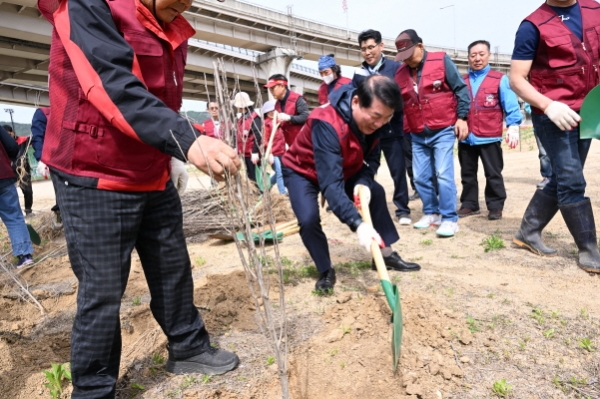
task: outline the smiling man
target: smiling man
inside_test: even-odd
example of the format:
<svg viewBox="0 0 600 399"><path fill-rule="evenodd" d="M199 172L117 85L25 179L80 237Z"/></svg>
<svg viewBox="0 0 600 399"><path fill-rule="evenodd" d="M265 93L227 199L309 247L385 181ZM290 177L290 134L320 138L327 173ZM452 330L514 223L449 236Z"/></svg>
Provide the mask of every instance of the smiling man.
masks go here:
<svg viewBox="0 0 600 399"><path fill-rule="evenodd" d="M316 109L309 115L308 121L283 159L283 172L292 207L300 225L300 235L320 274L316 287L317 291L332 290L336 282L335 271L332 266L326 237L321 227L317 197L320 192L325 197L333 213L353 231L357 232L359 244L369 251L372 240L376 240L383 247L382 252L387 268L399 271L419 271L420 265L406 262L389 246L400 239L387 208L384 189L374 179L380 160L379 140L395 112L401 105L400 93L394 81L384 76L372 76L363 80L356 89L353 85L346 85L331 93L329 104ZM373 227L364 223L352 201L361 185L371 191L371 202L357 206L369 206L373 220Z"/></svg>
<svg viewBox="0 0 600 399"><path fill-rule="evenodd" d="M178 374L189 373L220 374L235 368L239 361L235 354L211 347L208 333L193 300L193 282L190 262L182 227L182 208L178 193L170 178L172 158L179 162L187 160L222 181L224 173L236 173L241 165L235 151L219 140L202 135L178 114L182 101L184 67L187 53L187 41L195 31L180 14L191 6L192 1L160 0L39 0L38 8L53 26L49 72L49 93L52 106L44 139L42 160L50 169L63 221L70 262L78 281L77 308L71 338L71 365L74 399L111 399L115 397L121 354L121 332L119 310L130 272L132 250L137 250L150 292L150 310L168 339L168 359L165 370Z"/></svg>

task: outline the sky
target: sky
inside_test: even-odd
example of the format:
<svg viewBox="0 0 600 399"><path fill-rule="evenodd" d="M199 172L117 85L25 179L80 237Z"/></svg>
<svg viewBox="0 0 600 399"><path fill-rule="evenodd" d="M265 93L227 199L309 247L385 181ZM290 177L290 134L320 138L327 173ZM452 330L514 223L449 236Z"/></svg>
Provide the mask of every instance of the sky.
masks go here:
<svg viewBox="0 0 600 399"><path fill-rule="evenodd" d="M426 45L466 49L468 44L476 40L488 40L491 44L493 52L497 45L500 53L511 53L513 48L514 35L522 19L543 3L539 0L347 0L348 14L343 13L343 0L252 0L251 3L287 13L287 5L293 5L293 15L332 25L359 31L371 28L381 31L384 37L394 38L403 30L411 28L415 29ZM15 111L13 115L15 122L30 123L35 109L31 107L24 107L0 103L0 121L10 121L9 113L4 112L4 108L11 108ZM203 102L184 100L184 106L187 110L204 111L205 107ZM440 8L454 5L444 9Z"/></svg>

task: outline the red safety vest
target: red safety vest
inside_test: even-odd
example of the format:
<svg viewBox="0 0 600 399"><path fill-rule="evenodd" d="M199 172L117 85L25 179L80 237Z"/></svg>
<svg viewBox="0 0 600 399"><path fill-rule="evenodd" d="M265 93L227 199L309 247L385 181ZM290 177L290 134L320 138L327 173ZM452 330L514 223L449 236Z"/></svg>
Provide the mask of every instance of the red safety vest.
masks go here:
<svg viewBox="0 0 600 399"><path fill-rule="evenodd" d="M275 133L275 137L273 138L273 142L271 154L274 156L283 156L285 153L285 140L283 134L279 128ZM267 117L264 121L265 127L264 129L265 135L263 142L265 152L271 135L273 127L273 121Z"/></svg>
<svg viewBox="0 0 600 399"><path fill-rule="evenodd" d="M343 176L345 181L357 173L362 168L365 154L364 154L359 140L339 113L331 105L327 105L314 109L309 116L307 122L301 130L294 143L283 157L283 165L304 176L315 184L318 184L312 139L312 125L314 120L321 120L331 125L337 133L340 142L341 154L343 161ZM378 141L376 139L371 149L377 145Z"/></svg>
<svg viewBox="0 0 600 399"><path fill-rule="evenodd" d="M584 98L590 90L598 84L598 69L600 22L600 4L592 0L579 0L578 5L581 10L583 29L583 43L570 30L552 8L545 3L525 19L535 25L539 29L540 39L536 55L529 73L529 81L535 89L552 100L565 103L575 111L579 111ZM532 112L543 115L543 111L532 106Z"/></svg>
<svg viewBox="0 0 600 399"><path fill-rule="evenodd" d="M275 110L278 112L282 112L290 116L296 115L296 103L299 98L303 96L290 90L283 110L282 110L279 99L276 101ZM284 134L285 140L289 147L292 145L296 137L304 125L293 124L290 122L281 122L280 127Z"/></svg>
<svg viewBox="0 0 600 399"><path fill-rule="evenodd" d="M170 156L147 144L133 138L115 128L87 99L80 86L73 66L57 33L62 27L56 25L53 30L49 70L50 80L50 99L52 110L48 122L43 151L43 159L45 163L67 174L98 179L98 188L109 190L146 191L163 189L169 178ZM183 88L183 77L187 51L187 39L173 51L170 43L158 37L137 18L136 1L132 0L106 1L110 8L113 20L118 30L132 47L138 62L139 71L148 90L176 113L181 107ZM182 16L173 21L182 36L193 35L194 31Z"/></svg>
<svg viewBox="0 0 600 399"><path fill-rule="evenodd" d="M453 92L447 83L445 77L444 52L429 52L423 66L418 86L418 94L414 88L414 83L411 69L404 63L396 72L395 79L400 88L404 104L404 111L408 125L408 130L412 133L422 133L426 126L432 130L442 129L454 125L457 119L457 101Z"/></svg>
<svg viewBox="0 0 600 399"><path fill-rule="evenodd" d="M12 168L11 161L3 145L0 144L0 179L6 179L15 177L15 173Z"/></svg>
<svg viewBox="0 0 600 399"><path fill-rule="evenodd" d="M324 82L319 86L318 93L318 100L320 105L323 105L329 102L329 86ZM341 76L337 80L333 82L333 87L331 91L335 91L340 87L347 84L352 83L351 79Z"/></svg>
<svg viewBox="0 0 600 399"><path fill-rule="evenodd" d="M220 125L218 130L215 133L215 125L212 118L209 118L203 122L204 131L207 136L219 139L223 139L222 130L222 126Z"/></svg>
<svg viewBox="0 0 600 399"><path fill-rule="evenodd" d="M473 95L469 75L467 74L463 76L469 90L471 99L470 108L468 116L468 126L470 131L475 135L479 137L501 137L503 130L503 111L500 100L500 83L504 74L496 71L490 70L484 78L479 88L475 97Z"/></svg>
<svg viewBox="0 0 600 399"><path fill-rule="evenodd" d="M239 118L237 124L237 147L238 153L246 157L251 157L253 149L255 139L254 135L252 131L252 124L254 120L258 115L254 110L248 118L244 118L244 114Z"/></svg>

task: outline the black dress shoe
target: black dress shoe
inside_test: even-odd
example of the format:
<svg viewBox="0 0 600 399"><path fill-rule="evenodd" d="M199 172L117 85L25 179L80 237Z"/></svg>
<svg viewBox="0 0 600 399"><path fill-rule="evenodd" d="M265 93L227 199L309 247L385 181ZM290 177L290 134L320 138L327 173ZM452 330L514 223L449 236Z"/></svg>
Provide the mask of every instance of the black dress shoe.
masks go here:
<svg viewBox="0 0 600 399"><path fill-rule="evenodd" d="M419 264L411 262L405 262L395 250L391 255L387 257L383 257L387 270L393 270L403 272L407 272L418 271L422 268ZM376 267L374 261L372 263L372 270L376 270Z"/></svg>
<svg viewBox="0 0 600 399"><path fill-rule="evenodd" d="M488 220L498 220L502 219L502 210L490 210L488 216Z"/></svg>
<svg viewBox="0 0 600 399"><path fill-rule="evenodd" d="M320 279L316 282L315 289L317 291L321 291L325 292L333 289L336 282L336 278L335 271L332 267L329 270L320 274Z"/></svg>

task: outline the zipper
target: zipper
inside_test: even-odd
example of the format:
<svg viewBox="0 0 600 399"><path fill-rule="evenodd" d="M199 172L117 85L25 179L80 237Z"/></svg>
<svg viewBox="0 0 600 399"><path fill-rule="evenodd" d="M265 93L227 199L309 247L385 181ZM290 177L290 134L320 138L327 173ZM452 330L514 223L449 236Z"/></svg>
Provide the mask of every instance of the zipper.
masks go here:
<svg viewBox="0 0 600 399"><path fill-rule="evenodd" d="M584 42L582 42L582 46L584 51L587 51L586 47Z"/></svg>
<svg viewBox="0 0 600 399"><path fill-rule="evenodd" d="M173 77L175 86L178 86L176 75L175 71L173 69Z"/></svg>

